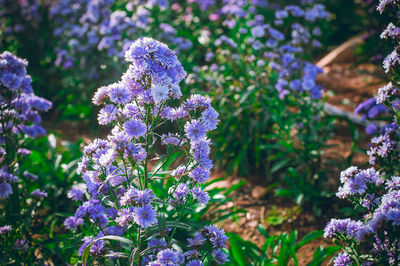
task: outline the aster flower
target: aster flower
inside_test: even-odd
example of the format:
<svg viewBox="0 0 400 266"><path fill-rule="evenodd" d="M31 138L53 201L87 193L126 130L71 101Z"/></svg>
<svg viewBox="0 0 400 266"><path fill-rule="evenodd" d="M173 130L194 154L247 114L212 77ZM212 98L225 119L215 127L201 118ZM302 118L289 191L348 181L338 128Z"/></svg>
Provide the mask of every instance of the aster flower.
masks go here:
<svg viewBox="0 0 400 266"><path fill-rule="evenodd" d="M124 128L125 132L129 137L134 138L138 138L145 135L146 133L146 126L141 120L135 119L131 119L124 124Z"/></svg>
<svg viewBox="0 0 400 266"><path fill-rule="evenodd" d="M204 124L197 120L193 120L192 122L187 122L185 126L185 131L188 138L195 142L205 138L206 136L207 128Z"/></svg>
<svg viewBox="0 0 400 266"><path fill-rule="evenodd" d="M109 85L107 90L110 101L116 104L122 104L120 105L127 104L131 99L131 94L129 90L127 89L123 83L115 83L111 85Z"/></svg>
<svg viewBox="0 0 400 266"><path fill-rule="evenodd" d="M31 191L31 195L37 198L43 197L47 197L49 195L45 192L40 190L41 189L38 189L34 190L32 193Z"/></svg>
<svg viewBox="0 0 400 266"><path fill-rule="evenodd" d="M142 227L146 228L151 226L157 223L157 220L156 213L153 208L149 205L142 205L144 206L134 208L134 214L133 212L134 218L136 223Z"/></svg>
<svg viewBox="0 0 400 266"><path fill-rule="evenodd" d="M139 190L133 187L132 187L124 193L120 200L120 204L123 206L131 204L140 205L147 205L151 204L155 197L155 196L152 190L148 189L143 190Z"/></svg>
<svg viewBox="0 0 400 266"><path fill-rule="evenodd" d="M165 101L168 100L169 96L169 91L170 91L168 87L164 86L161 84L155 84L151 89L153 98L156 103L160 103Z"/></svg>
<svg viewBox="0 0 400 266"><path fill-rule="evenodd" d="M334 264L336 266L347 266L351 265L352 261L348 253L344 252L345 253L340 253L335 257Z"/></svg>
<svg viewBox="0 0 400 266"><path fill-rule="evenodd" d="M206 240L202 235L200 232L196 232L193 238L189 238L187 239L189 243L188 246L190 248L200 248Z"/></svg>
<svg viewBox="0 0 400 266"><path fill-rule="evenodd" d="M207 232L207 236L211 242L214 248L220 249L221 248L225 247L225 245L229 238L226 236L224 230L220 228L216 227L212 225L208 225L210 226L206 226L205 229Z"/></svg>
<svg viewBox="0 0 400 266"><path fill-rule="evenodd" d="M197 186L196 186L192 189L192 193L195 199L197 199L200 203L205 205L209 202L210 198L209 194L206 192L201 190L201 188Z"/></svg>
<svg viewBox="0 0 400 266"><path fill-rule="evenodd" d="M184 199L187 195L189 193L189 189L187 185L184 183L179 183L176 187L175 189L171 188L171 191L173 191L173 194L175 198L180 199Z"/></svg>
<svg viewBox="0 0 400 266"><path fill-rule="evenodd" d="M136 144L132 143L129 143L129 144L126 148L124 155L125 156L132 159L137 160L137 162L139 162L143 161L146 157L146 153L144 149L140 146Z"/></svg>
<svg viewBox="0 0 400 266"><path fill-rule="evenodd" d="M172 250L174 249L164 249L157 254L157 261L163 265L177 265L181 263L182 263L182 255L177 251Z"/></svg>
<svg viewBox="0 0 400 266"><path fill-rule="evenodd" d="M228 259L228 255L225 254L222 250L218 249L216 251L215 249L212 253L214 260L219 264L223 264L228 261L229 261Z"/></svg>
<svg viewBox="0 0 400 266"><path fill-rule="evenodd" d="M204 265L203 262L202 262L199 260L193 260L189 261L186 265L187 266L202 266Z"/></svg>
<svg viewBox="0 0 400 266"><path fill-rule="evenodd" d="M178 134L168 133L170 134L163 134L161 137L161 142L163 145L167 145L170 144L176 146L180 145L181 146L186 143L186 140L181 138Z"/></svg>
<svg viewBox="0 0 400 266"><path fill-rule="evenodd" d="M166 248L167 246L167 245L166 241L162 239L152 238L153 239L149 240L147 244L149 248L157 246L159 247L161 247L155 250L158 251L159 251L161 250L159 249L163 247Z"/></svg>
<svg viewBox="0 0 400 266"><path fill-rule="evenodd" d="M10 232L12 230L12 226L8 225L4 225L6 226L1 226L0 229L0 235L7 233L5 232Z"/></svg>
<svg viewBox="0 0 400 266"><path fill-rule="evenodd" d="M134 215L132 211L132 209L128 208L130 209L123 209L120 211L118 211L118 216L115 220L115 222L119 224L120 226L124 227L128 225L130 221L133 221L134 219Z"/></svg>
<svg viewBox="0 0 400 266"><path fill-rule="evenodd" d="M72 230L77 230L78 226L82 225L84 221L83 220L82 218L77 218L74 216L70 216L64 221L64 225L67 229Z"/></svg>
<svg viewBox="0 0 400 266"><path fill-rule="evenodd" d="M105 101L105 100L109 99L108 96L109 92L108 94L109 87L107 86L101 86L96 92L92 99L92 102L96 105L100 105L104 103Z"/></svg>
<svg viewBox="0 0 400 266"><path fill-rule="evenodd" d="M113 105L110 104L101 109L98 117L98 121L100 125L106 125L117 119L118 111L118 109Z"/></svg>
<svg viewBox="0 0 400 266"><path fill-rule="evenodd" d="M209 179L210 175L210 171L201 167L196 167L189 173L190 179L191 177L193 181L200 183L204 183Z"/></svg>
<svg viewBox="0 0 400 266"><path fill-rule="evenodd" d="M13 193L11 185L8 183L0 183L0 199L5 199L9 197L9 195Z"/></svg>

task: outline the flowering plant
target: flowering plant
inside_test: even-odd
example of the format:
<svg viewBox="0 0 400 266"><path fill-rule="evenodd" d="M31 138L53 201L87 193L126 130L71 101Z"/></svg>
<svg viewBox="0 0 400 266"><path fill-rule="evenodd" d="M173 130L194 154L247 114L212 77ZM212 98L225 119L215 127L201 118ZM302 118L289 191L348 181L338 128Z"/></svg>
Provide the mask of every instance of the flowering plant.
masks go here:
<svg viewBox="0 0 400 266"><path fill-rule="evenodd" d="M207 205L209 198L208 193L202 190L202 186L209 178L213 164L210 158L210 141L207 137L207 132L216 128L218 121L218 113L212 108L210 99L199 95L194 95L179 105L181 94L179 83L186 75L175 54L164 44L149 38L141 38L133 43L125 54L125 58L130 64L129 68L122 76L119 82L99 88L93 98L94 104L103 106L98 117L99 125L113 125L112 133L105 139L96 139L84 149L84 156L78 168L85 182L84 188L75 186L70 192L70 197L84 203L76 210L75 215L65 219L65 227L76 231L79 226L85 226L84 220L87 216L98 233L91 237L86 236L78 254L83 256L85 262L89 253L97 259L101 257L128 258L132 263L149 265L174 264L202 265L206 260L224 264L228 257L223 251L227 238L222 229L212 226L197 228L188 222L182 222L185 211L194 204ZM163 168L176 152L184 155L184 161L173 170L168 170ZM150 170L150 163L158 159L160 163ZM122 245L111 245L110 240L122 241ZM166 147L157 151L157 144ZM176 132L162 133L163 129Z"/></svg>
<svg viewBox="0 0 400 266"><path fill-rule="evenodd" d="M394 122L382 128L379 136L372 138L368 154L370 158L370 164L381 170L377 171L373 168L359 169L353 166L342 172L340 178L342 185L336 195L340 198L350 199L356 208L366 214L360 220L344 219L332 219L325 228L325 236L335 238L345 251L336 256L334 265L398 265L400 261L400 185L399 168L397 163L399 156L399 136L398 111L399 92L395 85L399 80L398 66L399 62L398 55L400 29L391 22L381 36L383 38L391 38L395 44L394 52L387 56L383 64L385 71L392 74L392 82L385 86L380 88L375 100L376 104L384 104L394 117ZM398 15L395 11L400 7L395 1L387 1L381 0L378 6L380 12L387 10L392 11L398 21Z"/></svg>
<svg viewBox="0 0 400 266"><path fill-rule="evenodd" d="M39 199L48 195L38 187L36 181L38 177L20 167L26 157L32 152L24 147L26 140L40 135L44 135L46 131L40 126L41 118L38 111L47 111L51 106L51 102L37 96L33 92L31 84L31 78L26 71L27 61L16 57L9 52L3 52L0 56L0 204L2 211L0 218L0 239L1 243L0 254L2 258L7 258L6 262L27 262L26 254L38 247L32 246L34 242L31 236L35 233L30 229L35 223L37 207L41 205Z"/></svg>
<svg viewBox="0 0 400 266"><path fill-rule="evenodd" d="M220 168L235 172L243 176L254 175L265 178L267 182L280 182L284 178L285 190L281 189L279 193L302 199L318 195L321 190L312 187L322 187L323 177L320 168L322 149L330 135L331 120L325 117L323 112L322 87L316 83L316 77L322 70L307 60L314 49L320 46L318 39L322 33L318 25L329 17L329 13L325 10L323 5L303 1L297 5L269 3L262 1L236 1L224 1L220 3L210 1L210 6L198 0L202 14L197 14L193 7L193 15L205 21L197 34L204 55L203 64L193 68L193 72L186 79L188 85L205 90L216 100L223 124L213 133L218 147L216 157ZM295 169L296 177L289 176L287 169Z"/></svg>

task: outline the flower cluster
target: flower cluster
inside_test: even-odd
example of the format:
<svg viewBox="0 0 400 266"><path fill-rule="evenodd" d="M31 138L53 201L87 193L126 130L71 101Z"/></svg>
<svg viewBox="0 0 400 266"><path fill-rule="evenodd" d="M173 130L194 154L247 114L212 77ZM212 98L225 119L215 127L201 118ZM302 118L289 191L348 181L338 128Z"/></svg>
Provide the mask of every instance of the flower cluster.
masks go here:
<svg viewBox="0 0 400 266"><path fill-rule="evenodd" d="M41 18L39 11L39 0L26 0L22 1L4 0L0 0L0 6L4 8L0 8L0 32L7 36L20 33L22 31L27 29L23 28L28 24L30 26L37 25ZM18 16L18 19L14 19L17 23L14 24L12 20L9 19L10 16Z"/></svg>
<svg viewBox="0 0 400 266"><path fill-rule="evenodd" d="M272 179L277 176L284 176L284 172L291 166L303 170L315 167L299 167L299 162L319 161L318 157L325 142L320 136L329 136L328 131L331 124L323 121L323 88L317 83L316 77L323 70L307 60L318 47L318 41L322 34L323 25L330 16L323 6L312 1L301 1L296 5L286 5L277 1L195 1L189 13L186 8L185 16L198 17L205 21L200 26L192 21L193 28L198 28L198 48L203 56L201 65L194 66L192 72L185 80L190 87L206 90L219 105L218 109L223 121L230 121L218 130L216 141L219 167L233 171L244 176L251 174ZM322 178L318 180L312 172L299 174L312 186L317 182L323 184ZM304 186L293 186L293 182L289 185L296 190L293 194L303 193ZM285 167L279 166L279 161L291 158ZM296 160L297 153L310 159ZM279 173L272 174L271 168L278 169ZM288 150L298 149L295 153L287 154ZM300 144L288 148L293 143Z"/></svg>
<svg viewBox="0 0 400 266"><path fill-rule="evenodd" d="M333 219L326 225L324 237L337 238L340 244L345 252L338 255L335 261L335 265L350 265L354 262L373 263L388 265L398 265L400 262L400 253L398 248L400 241L398 237L400 232L400 177L393 176L385 181L384 175L377 172L372 168L363 170L360 170L355 167L351 167L341 173L341 180L343 185L337 194L339 198L346 198L350 200L355 204L356 208L360 208L366 212L363 219L356 221L348 218L344 219Z"/></svg>
<svg viewBox="0 0 400 266"><path fill-rule="evenodd" d="M143 0L135 2L128 1L122 6L113 0L94 0L86 1L69 0L65 1L55 1L51 8L50 15L54 19L57 26L53 34L60 40L63 45L59 45L57 49L57 57L56 64L68 68L72 67L75 61L79 58L80 64L84 64L88 60L87 53L92 53L98 51L110 58L115 56L122 57L131 44L132 36L138 36L149 31L156 32L153 26L152 10L157 9L166 10L168 6L168 1L149 1ZM171 26L167 24L154 26L159 28L156 35L174 45L179 49L186 49L191 47L191 42L181 37L176 37L176 30Z"/></svg>
<svg viewBox="0 0 400 266"><path fill-rule="evenodd" d="M380 135L372 138L368 153L371 164L382 169L378 172L373 168L361 170L353 166L342 172L340 178L342 185L337 194L338 198L348 199L359 209L365 213L362 219L357 221L349 219L332 219L325 228L325 237L337 238L344 252L339 254L334 261L335 265L351 265L355 263L365 265L399 265L400 261L400 184L399 169L396 163L399 158L399 142L398 109L395 103L400 99L396 85L397 81L396 65L386 59L383 65L384 69L393 73L392 81L380 89L376 98L369 100L358 107L358 111L368 111L368 116L373 117L382 110L386 113L390 112L394 117L394 121L379 130ZM397 43L398 48L399 41L396 27L392 22L380 37L385 38L393 38ZM381 0L377 10L383 12L386 6L390 4L395 4L395 1L387 1ZM389 55L390 59L397 56Z"/></svg>
<svg viewBox="0 0 400 266"><path fill-rule="evenodd" d="M49 101L35 95L31 85L32 80L26 71L27 61L19 58L7 51L0 54L0 199L1 205L5 208L0 215L0 222L8 224L0 226L0 237L13 230L13 234L20 231L20 226L27 227L30 225L24 223L22 217L25 212L29 216L34 209L37 202L36 198L47 197L47 193L38 189L31 191L26 187L27 183L34 183L38 177L28 172L23 173L19 168L24 158L30 154L30 150L24 148L24 141L28 138L34 138L47 132L40 126L41 118L38 111L46 111L50 109L52 105ZM20 245L16 243L17 247L27 249L30 244L23 239L19 239ZM30 198L31 203L25 203L27 198ZM0 254L4 255L2 248ZM21 217L21 219L15 219L15 217ZM20 206L22 201L25 205ZM17 259L10 256L10 259ZM29 238L25 234L23 237ZM27 212L30 208L31 212Z"/></svg>
<svg viewBox="0 0 400 266"><path fill-rule="evenodd" d="M307 2L297 5L282 6L278 4L273 5L260 1L252 2L250 6L246 6L244 1L223 1L224 6L220 7L214 6L217 10L209 16L213 21L218 20L226 28L222 32L233 31L239 32L236 34L218 35L204 42L207 46L212 40L218 51L210 51L207 55L209 63L217 52L232 56L232 61L240 64L243 60L248 64L252 65L252 69L259 69L263 71L267 67L279 73L279 78L275 83L275 87L281 97L285 97L288 93L308 92L312 98L320 98L322 94L322 88L316 84L316 77L322 70L307 61L303 60L302 56L310 46L321 47L318 38L322 33L320 28L314 25L317 21L329 19L330 15L321 4L311 4ZM226 70L221 61L209 67L205 66L200 68L212 72L219 71L223 72ZM270 22L264 14L273 11L276 18ZM211 32L202 34L210 35ZM204 4L199 5L204 8Z"/></svg>
<svg viewBox="0 0 400 266"><path fill-rule="evenodd" d="M102 256L116 247L108 247L106 243L107 236L116 235L138 240L139 254L148 247L149 251L135 259L146 265L176 265L186 263L190 265L200 265L205 253L212 252L217 263L224 263L227 257L223 251L227 238L221 229L211 226L198 230L188 225L183 226L195 230L194 238L190 238L186 247L182 246L184 253L172 246L176 232L181 230L184 223L179 223L186 207L195 204L207 204L210 197L207 192L202 190L202 186L210 177L210 169L214 166L210 156L210 141L207 137L207 132L216 128L218 121L218 113L212 108L210 98L194 95L179 105L181 94L179 83L186 75L175 53L164 44L149 38L141 38L134 42L125 53L125 58L130 64L129 68L122 76L119 82L106 86L100 87L93 97L94 104L103 106L98 115L99 124L113 126L111 133L106 139L96 139L84 149L84 156L78 167L78 173L82 174L86 186L74 187L69 193L69 198L83 202L74 215L65 220L65 227L76 231L86 217L101 230L95 237L85 237L79 255L87 248L93 256ZM187 161L168 172L164 167L172 153L181 151ZM167 154L163 156L154 154L155 145L166 146ZM177 132L160 132L160 127L165 123L171 129L178 128ZM160 159L160 164L150 171L149 161ZM85 187L91 198L85 200ZM158 228L159 234L155 237L153 231Z"/></svg>
<svg viewBox="0 0 400 266"><path fill-rule="evenodd" d="M51 106L50 102L34 94L31 85L32 80L26 71L27 61L16 57L9 52L3 52L0 56L0 111L1 115L0 120L0 162L2 166L1 170L0 199L7 199L12 192L11 183L15 183L19 180L15 175L16 171L15 167L11 167L15 158L28 155L31 151L19 147L19 139L25 136L34 138L40 135L43 135L47 132L40 125L41 121L41 117L38 112L49 110Z"/></svg>

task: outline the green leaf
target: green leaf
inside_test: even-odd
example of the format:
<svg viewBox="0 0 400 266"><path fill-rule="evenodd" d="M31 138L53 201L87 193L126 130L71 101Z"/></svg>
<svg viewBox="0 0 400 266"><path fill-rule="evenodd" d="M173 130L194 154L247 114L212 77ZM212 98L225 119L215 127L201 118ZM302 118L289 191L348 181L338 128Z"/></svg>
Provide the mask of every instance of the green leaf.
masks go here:
<svg viewBox="0 0 400 266"><path fill-rule="evenodd" d="M323 230L319 230L308 233L305 237L304 235L304 237L300 242L295 245L295 249L296 251L301 247L310 242L313 240L314 240L323 236L324 232Z"/></svg>
<svg viewBox="0 0 400 266"><path fill-rule="evenodd" d="M271 169L271 173L275 173L276 172L287 165L290 161L289 159L285 159L283 160L278 161L280 162L275 163Z"/></svg>
<svg viewBox="0 0 400 266"><path fill-rule="evenodd" d="M228 233L229 241L230 241L233 258L234 258L236 263L241 266L245 266L248 265L247 261L247 257L242 248L242 246L241 242L244 240L237 235L233 233Z"/></svg>
<svg viewBox="0 0 400 266"><path fill-rule="evenodd" d="M280 188L275 190L275 195L278 196L283 196L290 197L292 196L292 192L288 189Z"/></svg>
<svg viewBox="0 0 400 266"><path fill-rule="evenodd" d="M83 265L86 266L87 264L87 263L89 256L90 249L91 245L88 245L84 250L82 254Z"/></svg>
<svg viewBox="0 0 400 266"><path fill-rule="evenodd" d="M258 225L257 227L259 232L267 239L270 237L266 230L265 229L262 224L258 224Z"/></svg>
<svg viewBox="0 0 400 266"><path fill-rule="evenodd" d="M321 246L319 246L314 253L312 262L306 265L309 266L316 266L320 265L323 261L341 249L339 246L333 246L324 248Z"/></svg>
<svg viewBox="0 0 400 266"><path fill-rule="evenodd" d="M245 184L246 182L246 180L243 180L238 183L232 186L225 192L224 193L225 196L229 195L230 193L235 191Z"/></svg>
<svg viewBox="0 0 400 266"><path fill-rule="evenodd" d="M166 219L165 214L161 213L159 213L158 218L158 223L159 233L161 237L164 237L166 230Z"/></svg>

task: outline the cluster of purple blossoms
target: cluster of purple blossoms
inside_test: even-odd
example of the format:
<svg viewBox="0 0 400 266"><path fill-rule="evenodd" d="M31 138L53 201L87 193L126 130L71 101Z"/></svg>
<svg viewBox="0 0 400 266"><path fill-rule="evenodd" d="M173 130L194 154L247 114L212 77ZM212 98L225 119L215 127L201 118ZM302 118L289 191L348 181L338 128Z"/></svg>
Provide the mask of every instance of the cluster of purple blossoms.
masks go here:
<svg viewBox="0 0 400 266"><path fill-rule="evenodd" d="M0 0L0 7L2 7L0 10L0 32L5 36L10 36L13 34L17 34L24 30L26 30L25 25L36 26L41 19L40 13L39 12L40 4L38 0L26 0L22 1L6 0ZM18 16L18 19L14 20L19 22L13 25L13 20L9 20L10 16Z"/></svg>
<svg viewBox="0 0 400 266"><path fill-rule="evenodd" d="M358 105L354 111L355 114L361 115L363 119L368 120L366 119L371 120L376 119L382 115L383 116L384 116L390 113L390 111L385 105L381 104L377 104L377 102L376 98L369 98L371 99L366 100ZM372 135L378 131L378 126L376 123L372 122L366 126L365 131L368 135Z"/></svg>
<svg viewBox="0 0 400 266"><path fill-rule="evenodd" d="M354 261L372 261L389 265L398 265L400 262L400 253L398 247L399 243L400 225L400 177L393 176L385 181L384 176L377 172L372 168L364 170L360 170L355 167L351 167L341 173L341 181L345 183L339 190L337 194L339 198L348 198L357 206L363 209L366 213L363 219L356 221L349 219L332 219L325 228L325 237L335 238L339 240L342 247L347 251L346 255L339 254L335 261L335 265L350 265ZM353 246L351 253L345 246ZM358 252L353 252L355 248Z"/></svg>
<svg viewBox="0 0 400 266"><path fill-rule="evenodd" d="M0 56L0 123L0 163L1 167L0 172L0 199L6 199L13 192L11 184L18 182L18 169L10 168L9 165L14 159L30 154L29 150L24 149L15 141L27 137L35 138L40 135L43 135L47 132L40 126L41 118L38 111L48 111L51 107L51 103L44 99L35 95L31 85L32 80L26 71L27 61L16 57L9 52L3 52Z"/></svg>
<svg viewBox="0 0 400 266"><path fill-rule="evenodd" d="M213 257L214 261L219 264L223 264L228 260L227 256L223 251L228 240L228 239L223 230L217 227L210 225L211 226L206 226L195 233L192 238L187 239L188 244L187 245L188 250L182 253L177 250L171 248L167 248L167 244L165 240L161 239L153 238L149 240L147 245L149 249L156 246L159 248L154 249L154 253L143 258L144 262L144 265L183 265L202 266L203 264L202 250L208 245L212 246L212 250L210 253Z"/></svg>
<svg viewBox="0 0 400 266"><path fill-rule="evenodd" d="M17 184L19 180L19 176L23 176L26 182L36 182L37 176L28 172L21 173L19 167L19 163L23 161L24 157L30 155L31 151L23 147L24 141L28 138L33 138L46 133L45 129L40 126L42 119L38 112L50 110L52 103L35 95L31 85L32 79L27 73L26 69L28 62L15 56L7 51L0 54L0 201L3 206L19 204L26 201L26 195L22 200L20 195L29 193L32 199L36 198L47 197L47 193L39 189L32 191L27 191L26 187ZM5 225L0 227L0 236L8 232L27 225L16 223L11 225ZM14 245L14 249L22 250L26 251L29 247L29 243L23 239L17 241ZM9 220L8 211L4 210L0 217L2 221ZM22 205L21 209L31 208L31 206ZM38 201L32 201L33 206Z"/></svg>
<svg viewBox="0 0 400 266"><path fill-rule="evenodd" d="M134 42L125 53L125 58L130 64L129 68L122 76L119 82L106 86L100 87L93 97L94 104L103 106L99 113L98 124L114 126L106 139L96 139L84 148L84 156L78 166L78 172L86 183L75 187L69 192L68 197L82 203L73 216L66 219L64 224L68 229L77 230L86 217L101 230L96 237L85 237L79 255L88 247L92 256L101 256L110 251L105 239L108 235L127 236L134 234L146 241L149 248L154 247L152 255L142 257L144 265L179 265L185 263L189 265L202 265L201 260L204 256L204 249L197 245L194 249L189 245L191 251L183 254L172 248L170 242L176 230L166 228L156 240L147 237L147 232L158 227L160 215L167 215L167 221L177 215L176 211L190 204L207 204L210 197L200 186L210 178L210 169L214 166L210 156L210 141L207 137L207 132L216 128L218 121L218 113L212 108L210 98L194 95L177 106L177 102L181 97L179 82L187 76L175 53L164 44L149 38L141 38ZM158 143L176 151L181 150L186 157L186 162L170 172L167 177L161 177L163 168L158 165L150 172L148 162L157 155L151 152L152 143ZM217 250L214 255L214 260L218 263L223 263L228 259L223 250L227 238L221 228L209 227L204 234L204 242L207 238ZM186 124L180 131L159 135L157 128L161 123L172 123L182 121ZM161 178L172 180L166 188L167 196L159 195L152 190L152 183ZM166 209L176 213L171 215ZM87 201L85 195L91 195Z"/></svg>
<svg viewBox="0 0 400 266"><path fill-rule="evenodd" d="M344 198L355 197L360 197L358 196L364 197L367 192L369 186L379 186L383 184L384 180L380 178L380 173L373 168L359 170L355 167L351 167L341 173L341 181L343 185L338 189L337 197L344 199ZM364 207L369 207L368 205Z"/></svg>
<svg viewBox="0 0 400 266"><path fill-rule="evenodd" d="M351 200L355 207L361 209L365 214L361 220L357 221L349 219L332 219L325 228L325 237L330 237L338 239L341 246L345 252L338 255L335 260L335 265L351 265L355 263L365 265L400 265L400 180L397 162L400 156L398 114L397 102L399 98L395 78L389 83L380 89L376 98L367 101L357 108L358 112L367 111L369 117L374 117L378 110L385 108L385 113L390 112L394 117L393 122L380 129L380 136L372 137L368 154L370 158L370 164L381 168L379 172L372 168L360 170L356 167L351 167L341 173L340 180L343 185L339 189L337 196ZM380 37L398 39L397 28L392 22ZM397 57L397 47L394 54L390 55L390 65L386 58L383 66L387 71L392 70L396 72L397 63L393 64L393 58ZM399 8L396 1L389 1L381 0L378 9L381 13L389 6Z"/></svg>
<svg viewBox="0 0 400 266"><path fill-rule="evenodd" d="M130 46L133 43L126 38L132 39L132 36L138 36L146 32L154 32L152 12L154 7L162 11L168 9L168 1L154 1L142 0L135 2L129 1L123 6L113 0L90 0L86 1L70 0L65 1L55 1L50 10L50 16L54 19L57 26L53 34L62 41L63 45L57 48L57 57L56 64L61 65L65 68L70 68L79 57L81 65L91 58L86 58L85 53L92 53L95 51L105 52L108 57L123 57L125 52ZM158 26L156 35L169 43L173 44L179 49L187 49L191 47L191 42L181 37L176 36L176 30L168 24L163 23Z"/></svg>
<svg viewBox="0 0 400 266"><path fill-rule="evenodd" d="M315 21L328 19L330 15L321 4L314 4L309 1L296 5L282 6L278 4L272 4L261 1L253 1L249 7L245 1L223 1L223 7L218 7L214 13L225 27L224 32L231 30L236 32L239 27L239 34L220 35L213 37L211 32L205 33L205 44L209 47L209 42L213 41L218 53L225 54L225 58L241 64L244 60L252 65L251 70L256 73L265 71L266 65L271 72L277 73L279 77L274 86L282 99L289 94L297 94L302 93L310 95L314 100L322 97L322 87L316 84L316 76L323 70L301 58L303 53L312 46L319 47L318 37L322 34L320 28L314 25ZM205 72L209 79L215 79L215 72L224 72L226 68L223 61L216 63L199 68ZM264 14L266 10L275 12L276 19L270 22ZM215 51L206 53L206 62L211 62ZM208 5L207 9L213 10L213 4ZM275 75L271 73L266 76ZM297 22L292 23L293 19Z"/></svg>

